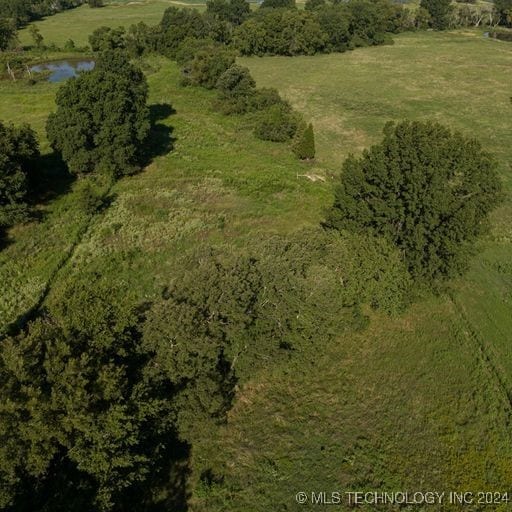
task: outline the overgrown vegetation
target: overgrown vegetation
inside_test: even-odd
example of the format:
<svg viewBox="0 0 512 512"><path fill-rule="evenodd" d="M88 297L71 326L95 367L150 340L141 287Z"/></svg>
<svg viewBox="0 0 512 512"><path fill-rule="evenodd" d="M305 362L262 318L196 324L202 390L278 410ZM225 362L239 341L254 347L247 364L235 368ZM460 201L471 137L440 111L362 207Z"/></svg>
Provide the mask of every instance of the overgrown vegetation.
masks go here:
<svg viewBox="0 0 512 512"><path fill-rule="evenodd" d="M444 300L403 313L413 298L411 283L449 277L464 268L469 248L501 194L495 164L479 143L433 123L407 122L387 126L383 143L345 161L329 223L335 230L324 231L317 224L331 197L327 169L320 166L305 184L299 179L310 164L292 159L281 146L262 141L289 141L297 158L310 161L316 156L313 129L273 88L257 88L249 69L234 63L234 55L226 44L231 23L243 28L247 14L239 3L210 5L208 16L183 15L183 24L198 25L197 38L183 39L175 33L163 48L183 66L180 80L175 66L156 57L141 61L148 78L127 59L128 37L122 30L101 30L93 36L99 56L95 70L63 85L57 95L57 112L48 119L48 138L79 182L66 192L71 214L56 215L59 231L70 217L78 225L77 236L64 240L68 255L57 263L34 306L15 316L0 346L0 440L0 504L16 510L148 510L154 505L175 509L172 498L182 494L187 471L174 465L191 444L195 452L193 510L245 509L253 491L264 490L258 509L268 509L276 495L287 506L275 483L297 484L279 451L258 454L251 443L268 428L278 429L277 444L303 444L305 451L291 454L301 472L313 471L319 456L337 456L337 469L324 463L319 476L342 474L346 486L379 486L424 479L427 466L407 444L416 439L426 458L433 445L442 453L443 469L487 483L489 473L501 482L510 474L499 457L492 467L461 460L481 436L490 437L508 455L506 436L507 400L500 395L504 383L489 376L490 357L475 358L465 347L468 327L457 314L446 314ZM295 393L309 400L270 400L260 405L262 411L273 410L262 425L248 421L245 464L223 465L231 440L218 438L244 418L239 409L273 393L251 389L267 381L275 385L282 397ZM429 397L440 374L443 389L455 393L453 412L423 406L416 393ZM398 407L406 439L398 441L387 405L399 406L405 394L415 408L411 416ZM162 42L160 29L138 27L132 56L150 52L142 41ZM141 147L163 156L143 173L102 187L102 178L132 174L145 163ZM156 124L176 111L162 99L177 99L177 151L171 155L170 127ZM384 116L376 106L354 102L349 108L380 120ZM399 353L415 372L404 386L406 371L389 372ZM381 33L363 31L356 45L377 44ZM262 10L283 16L283 2L266 0ZM461 378L456 363L459 350L471 378ZM173 10L167 19L170 28L183 13ZM35 227L39 246L50 231ZM212 20L214 25L220 37L202 30ZM434 422L435 433L424 432L425 422ZM308 17L323 6L308 4ZM339 427L340 410L347 420L340 434ZM375 396L383 377L390 384ZM419 324L414 311L428 310ZM313 398L326 402L322 410L316 409ZM148 109L148 80L154 102ZM151 147L145 142L153 120ZM364 378L366 363L376 372ZM390 339L375 327L390 328ZM322 430L310 437L312 423ZM436 375L430 361L443 369ZM347 43L342 35L332 45ZM378 336L383 345L368 342ZM317 165L326 165L323 152ZM317 226L297 230L304 223Z"/></svg>

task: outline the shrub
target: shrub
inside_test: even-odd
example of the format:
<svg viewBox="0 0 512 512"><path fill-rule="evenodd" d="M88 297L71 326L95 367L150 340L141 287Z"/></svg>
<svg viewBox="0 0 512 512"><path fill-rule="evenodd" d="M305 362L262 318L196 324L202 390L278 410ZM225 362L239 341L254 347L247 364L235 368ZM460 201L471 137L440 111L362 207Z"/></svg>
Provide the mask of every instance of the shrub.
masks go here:
<svg viewBox="0 0 512 512"><path fill-rule="evenodd" d="M193 54L192 59L185 63L182 70L183 74L182 85L198 85L208 89L213 89L217 84L220 76L233 65L235 61L235 53L228 48L217 43L207 43L197 46ZM180 55L181 60L185 58L185 53L191 50L189 42L187 50L182 48Z"/></svg>
<svg viewBox="0 0 512 512"><path fill-rule="evenodd" d="M209 32L204 18L197 10L186 8L181 9L174 7L170 7L165 10L160 25L161 34L158 39L158 50L163 54L169 57L174 58L181 43L188 38L208 38Z"/></svg>
<svg viewBox="0 0 512 512"><path fill-rule="evenodd" d="M251 100L255 94L256 90L256 84L250 73L248 68L233 63L219 78L216 85L218 92L218 100L216 104L217 109L226 114L244 113L248 111Z"/></svg>
<svg viewBox="0 0 512 512"><path fill-rule="evenodd" d="M256 121L256 125L254 131L256 136L261 139L277 142L284 142L293 138L297 130L300 120L300 116L284 104L277 104L270 107L259 114Z"/></svg>
<svg viewBox="0 0 512 512"><path fill-rule="evenodd" d="M281 97L276 89L272 88L259 88L250 96L248 109L251 111L259 111L267 109L274 105L282 105L286 108L291 108L289 104L284 100Z"/></svg>
<svg viewBox="0 0 512 512"><path fill-rule="evenodd" d="M349 49L351 36L349 29L349 14L345 4L338 4L334 5L327 5L316 9L315 16L322 30L326 34L327 44L327 48L331 51L343 52Z"/></svg>
<svg viewBox="0 0 512 512"><path fill-rule="evenodd" d="M492 33L492 37L496 38L497 39L505 41L512 41L512 30L509 30L504 29L500 30L496 30Z"/></svg>
<svg viewBox="0 0 512 512"><path fill-rule="evenodd" d="M64 45L64 50L67 51L72 52L76 50L76 45L73 39L68 39Z"/></svg>
<svg viewBox="0 0 512 512"><path fill-rule="evenodd" d="M495 9L499 17L499 24L506 26L512 26L512 0L495 0L494 3Z"/></svg>
<svg viewBox="0 0 512 512"><path fill-rule="evenodd" d="M93 31L93 32L89 37L89 44L92 50L96 52L125 48L125 29L122 27L114 28L103 26Z"/></svg>
<svg viewBox="0 0 512 512"><path fill-rule="evenodd" d="M315 144L313 128L311 123L308 125L304 124L298 129L293 141L292 148L293 152L299 159L304 160L312 160L315 156Z"/></svg>
<svg viewBox="0 0 512 512"><path fill-rule="evenodd" d="M85 179L79 184L76 196L76 202L79 209L87 215L91 215L99 211L102 207L105 201L105 191L98 184L92 183L90 179Z"/></svg>

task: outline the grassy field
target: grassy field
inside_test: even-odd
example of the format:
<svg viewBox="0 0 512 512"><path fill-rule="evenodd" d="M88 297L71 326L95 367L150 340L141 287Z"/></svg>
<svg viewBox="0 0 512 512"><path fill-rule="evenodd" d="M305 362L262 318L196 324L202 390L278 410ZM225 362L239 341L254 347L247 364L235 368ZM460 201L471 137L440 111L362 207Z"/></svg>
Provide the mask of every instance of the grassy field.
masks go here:
<svg viewBox="0 0 512 512"><path fill-rule="evenodd" d="M129 1L108 3L104 7L93 9L86 5L54 15L35 23L44 39L45 44L55 43L60 48L71 38L78 47L88 45L88 35L101 26L110 26L114 27L123 26L127 28L131 25L143 21L148 24L155 24L159 23L166 8L173 6L192 6L203 11L205 2L189 0L143 0L139 1ZM22 44L29 45L33 43L27 28L20 32L19 38Z"/></svg>
<svg viewBox="0 0 512 512"><path fill-rule="evenodd" d="M450 293L421 302L397 319L373 315L370 329L299 355L288 364L263 370L241 391L227 423L196 445L192 455L194 489L191 511L226 511L313 510L295 503L295 493L354 489L466 491L510 490L512 486L512 445L510 435L512 292L511 180L512 138L509 122L512 45L485 40L476 32L449 34L423 33L397 36L395 45L317 57L244 59L261 86L275 86L314 123L319 155L315 164L297 163L286 146L255 140L246 119L224 117L211 111L212 92L179 87L177 66L163 59L152 59L145 63L155 117L153 162L141 173L116 183L109 208L92 218L75 209L77 183L49 187L48 200L39 206L41 220L11 230L11 242L0 254L0 318L5 326L82 270L99 272L106 280L128 283L142 299L153 297L179 268L180 260L204 242L229 250L243 250L270 233L287 232L319 221L331 199L333 180L345 156L377 141L387 120L435 118L478 138L497 156L508 194L506 204L494 215L492 235L485 242L467 277L453 284ZM44 141L44 119L52 108L57 85L39 84L32 87L0 81L0 119L31 122ZM78 17L83 8L43 20L41 27L54 22L53 37L65 41L73 30L85 41L92 21ZM313 171L329 178L324 182L311 182L300 175ZM473 506L464 510L507 510L507 505ZM75 27L64 22L75 15ZM433 506L427 510L449 510Z"/></svg>
<svg viewBox="0 0 512 512"><path fill-rule="evenodd" d="M249 66L259 85L277 87L287 99L313 121L317 143L318 165L337 173L345 156L352 152L357 153L379 140L385 122L406 119L433 119L478 139L496 158L506 191L505 203L493 216L493 230L484 247L482 255L475 259L469 275L452 294L470 320L476 335L496 353L497 360L512 377L512 346L510 342L512 329L512 166L512 133L509 120L512 113L511 84L512 45L483 38L479 31L441 34L432 32L400 35L393 46L316 57L241 59L241 63Z"/></svg>
<svg viewBox="0 0 512 512"><path fill-rule="evenodd" d="M73 248L72 266L61 270L64 274L82 265L88 268L109 269L119 278L133 283L143 297L158 291L159 279L170 271L177 257L204 240L221 245L244 244L254 237L272 232L285 232L302 225L316 223L321 219L323 205L330 201L330 186L298 177L311 169L308 165L297 162L286 145L268 143L256 140L245 119L221 116L210 111L214 93L177 87L179 72L173 63L158 59L146 64L151 91L151 103L158 119L152 138L156 143L155 154L163 152L166 145L174 146L172 153L156 158L144 173L119 181L111 192L116 199L106 213L98 218L88 219L74 206L76 183L67 184L70 191L38 207L42 221L16 227L11 232L12 243L0 252L0 278L3 284L0 296L0 317L4 325L14 321L35 303ZM59 85L42 83L32 86L4 81L0 83L0 120L17 122L26 121L31 123L41 136L43 152L49 152L44 130L46 114L54 108L53 99ZM77 237L84 237L76 248Z"/></svg>

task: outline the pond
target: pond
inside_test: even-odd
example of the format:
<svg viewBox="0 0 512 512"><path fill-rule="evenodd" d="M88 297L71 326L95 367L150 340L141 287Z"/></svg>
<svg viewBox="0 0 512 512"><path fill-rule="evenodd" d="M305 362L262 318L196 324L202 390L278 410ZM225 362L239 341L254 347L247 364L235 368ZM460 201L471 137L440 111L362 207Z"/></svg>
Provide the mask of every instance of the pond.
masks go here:
<svg viewBox="0 0 512 512"><path fill-rule="evenodd" d="M63 81L69 78L77 76L79 72L92 70L96 63L92 60L64 60L62 61L56 61L39 64L31 67L30 71L35 73L49 71L50 73L48 79L49 82L55 83Z"/></svg>

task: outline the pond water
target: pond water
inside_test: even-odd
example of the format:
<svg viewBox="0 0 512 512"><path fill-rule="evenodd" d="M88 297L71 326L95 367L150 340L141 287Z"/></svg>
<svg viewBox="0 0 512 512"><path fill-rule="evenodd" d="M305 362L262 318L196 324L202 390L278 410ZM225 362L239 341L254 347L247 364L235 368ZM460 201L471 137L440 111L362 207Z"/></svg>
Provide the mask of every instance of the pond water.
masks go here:
<svg viewBox="0 0 512 512"><path fill-rule="evenodd" d="M29 69L33 72L37 72L50 71L48 81L54 83L60 82L75 76L82 71L88 71L93 69L95 65L94 60L80 60L76 61L68 60L58 61L49 62L33 66Z"/></svg>

